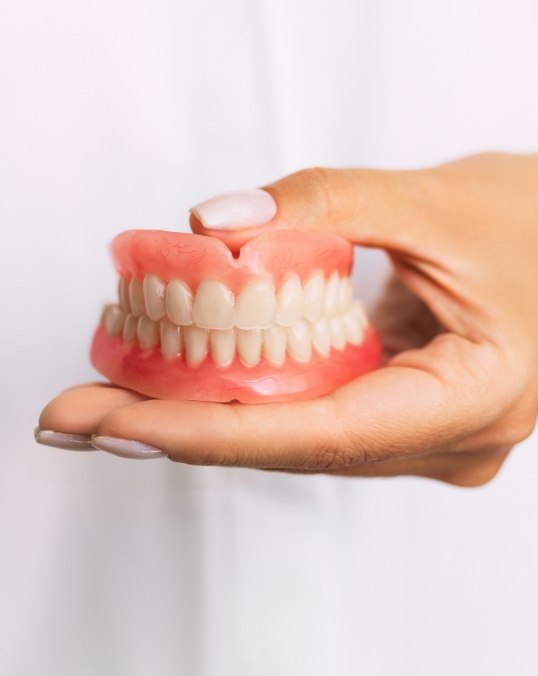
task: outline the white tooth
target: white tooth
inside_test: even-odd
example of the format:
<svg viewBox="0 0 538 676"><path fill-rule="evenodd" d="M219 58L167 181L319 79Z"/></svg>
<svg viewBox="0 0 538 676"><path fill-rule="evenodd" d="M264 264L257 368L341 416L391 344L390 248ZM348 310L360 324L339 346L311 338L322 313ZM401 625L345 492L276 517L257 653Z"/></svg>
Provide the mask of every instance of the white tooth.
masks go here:
<svg viewBox="0 0 538 676"><path fill-rule="evenodd" d="M357 300L352 303L351 311L358 319L360 323L362 328L365 329L368 325L368 319L363 305L361 301Z"/></svg>
<svg viewBox="0 0 538 676"><path fill-rule="evenodd" d="M262 343L262 331L258 329L247 330L237 329L237 348L240 360L242 364L248 367L255 366L259 361L261 353Z"/></svg>
<svg viewBox="0 0 538 676"><path fill-rule="evenodd" d="M303 314L309 321L314 322L320 317L323 308L324 294L324 279L321 272L317 272L310 278L303 288L304 304Z"/></svg>
<svg viewBox="0 0 538 676"><path fill-rule="evenodd" d="M138 318L134 314L129 314L126 316L125 323L123 329L123 342L130 342L136 339L137 335Z"/></svg>
<svg viewBox="0 0 538 676"><path fill-rule="evenodd" d="M312 346L311 339L311 330L309 325L305 320L301 320L287 329L287 338L288 350L293 358L297 361L302 362L308 362L311 358L311 350Z"/></svg>
<svg viewBox="0 0 538 676"><path fill-rule="evenodd" d="M334 270L329 277L325 286L325 290L323 308L323 314L329 318L334 317L338 311L338 300L340 281L338 273Z"/></svg>
<svg viewBox="0 0 538 676"><path fill-rule="evenodd" d="M341 278L339 286L338 305L338 314L342 315L348 311L351 306L353 298L353 290L350 278L346 276Z"/></svg>
<svg viewBox="0 0 538 676"><path fill-rule="evenodd" d="M350 311L348 312L342 317L346 338L349 343L356 345L361 343L362 341L364 331L359 318L357 314Z"/></svg>
<svg viewBox="0 0 538 676"><path fill-rule="evenodd" d="M143 282L143 290L145 303L146 313L153 321L158 321L165 316L165 300L166 284L160 277L151 274L145 276Z"/></svg>
<svg viewBox="0 0 538 676"><path fill-rule="evenodd" d="M346 342L346 337L345 328L341 317L334 317L329 320L330 326L331 340L331 344L335 349L340 350L344 349Z"/></svg>
<svg viewBox="0 0 538 676"><path fill-rule="evenodd" d="M219 367L227 367L233 362L235 355L235 330L234 328L226 330L211 330L209 334L209 338L212 358Z"/></svg>
<svg viewBox="0 0 538 676"><path fill-rule="evenodd" d="M203 328L227 330L233 327L233 303L234 299L233 294L229 288L224 284L215 280L207 279L200 282L198 286L194 302L193 311L193 320L195 324Z"/></svg>
<svg viewBox="0 0 538 676"><path fill-rule="evenodd" d="M111 305L106 308L103 318L103 322L105 331L109 336L116 336L121 333L124 325L125 314L118 305Z"/></svg>
<svg viewBox="0 0 538 676"><path fill-rule="evenodd" d="M321 317L312 325L312 341L316 350L321 356L326 357L330 354L331 348L331 331L329 321L326 317Z"/></svg>
<svg viewBox="0 0 538 676"><path fill-rule="evenodd" d="M125 313L130 313L131 311L130 303L129 298L129 280L124 277L120 277L118 287L118 293L120 306Z"/></svg>
<svg viewBox="0 0 538 676"><path fill-rule="evenodd" d="M147 316L141 316L138 320L137 329L137 333L140 346L143 350L150 349L158 344L159 336L159 328L158 324L149 319Z"/></svg>
<svg viewBox="0 0 538 676"><path fill-rule="evenodd" d="M208 331L195 325L191 325L183 327L183 341L185 349L185 356L187 364L193 368L199 366L204 360L208 351Z"/></svg>
<svg viewBox="0 0 538 676"><path fill-rule="evenodd" d="M192 316L192 294L190 288L183 282L179 280L171 280L167 286L165 301L167 314L170 320L179 325L187 326L193 323Z"/></svg>
<svg viewBox="0 0 538 676"><path fill-rule="evenodd" d="M145 313L145 309L143 293L142 281L134 278L130 281L129 288L129 299L132 313L137 317L141 316Z"/></svg>
<svg viewBox="0 0 538 676"><path fill-rule="evenodd" d="M239 328L246 329L264 328L273 323L276 313L277 308L273 282L262 279L251 282L244 286L236 299L235 308L235 323Z"/></svg>
<svg viewBox="0 0 538 676"><path fill-rule="evenodd" d="M179 356L182 352L182 342L181 327L175 324L166 318L163 318L160 323L160 332L161 354L168 359L173 359Z"/></svg>
<svg viewBox="0 0 538 676"><path fill-rule="evenodd" d="M273 326L263 330L263 353L266 359L272 364L276 366L280 366L284 364L286 356L287 334L286 328L279 326Z"/></svg>
<svg viewBox="0 0 538 676"><path fill-rule="evenodd" d="M277 323L282 326L290 326L300 320L303 313L304 301L301 283L298 276L294 274L283 283L278 292L277 299L278 306L277 317Z"/></svg>

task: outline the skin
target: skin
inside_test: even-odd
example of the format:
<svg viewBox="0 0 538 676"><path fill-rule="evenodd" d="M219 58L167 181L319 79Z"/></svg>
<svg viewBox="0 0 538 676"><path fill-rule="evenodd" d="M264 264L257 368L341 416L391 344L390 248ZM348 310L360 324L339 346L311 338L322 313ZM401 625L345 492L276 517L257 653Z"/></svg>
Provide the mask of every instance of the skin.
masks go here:
<svg viewBox="0 0 538 676"><path fill-rule="evenodd" d="M394 171L308 169L289 176L265 188L277 201L278 211L272 223L248 232L207 232L193 216L191 222L194 232L218 236L235 249L256 231L288 225L298 229L335 232L362 246L383 248L391 258L395 272L373 316L382 338L386 356L385 367L350 383L330 395L312 401L281 404L243 405L149 400L137 394L109 385L85 385L66 391L46 406L38 422L41 429L135 440L160 448L174 460L190 464L238 466L306 473L321 472L355 477L417 475L461 486L481 486L496 475L512 447L530 435L537 421L538 407L538 155L483 154L421 171Z"/></svg>

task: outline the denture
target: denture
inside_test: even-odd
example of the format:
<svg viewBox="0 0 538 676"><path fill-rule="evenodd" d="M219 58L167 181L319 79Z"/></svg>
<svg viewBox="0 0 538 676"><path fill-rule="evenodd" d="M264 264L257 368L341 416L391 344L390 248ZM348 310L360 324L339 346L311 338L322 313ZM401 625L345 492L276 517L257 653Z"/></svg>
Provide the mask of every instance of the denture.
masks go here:
<svg viewBox="0 0 538 676"><path fill-rule="evenodd" d="M115 237L110 248L119 277L118 302L106 306L92 343L91 356L94 366L115 384L161 399L248 403L307 399L323 395L380 365L381 353L379 342L359 300L354 300L350 276L354 253L351 244L337 235L280 230L265 233L248 241L235 256L220 239L192 234L147 230L130 230Z"/></svg>

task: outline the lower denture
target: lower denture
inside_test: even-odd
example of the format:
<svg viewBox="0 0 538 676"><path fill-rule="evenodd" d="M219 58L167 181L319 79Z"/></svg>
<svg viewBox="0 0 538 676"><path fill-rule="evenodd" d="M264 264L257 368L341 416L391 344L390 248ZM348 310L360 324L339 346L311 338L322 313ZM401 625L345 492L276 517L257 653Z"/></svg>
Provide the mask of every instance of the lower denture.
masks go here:
<svg viewBox="0 0 538 676"><path fill-rule="evenodd" d="M297 233L293 231L277 231L253 238L235 259L221 241L206 237L158 231L127 231L113 240L112 251L120 277L117 303L106 307L92 344L92 360L95 366L115 383L160 398L255 402L297 400L321 395L380 365L380 345L359 301L354 300L349 274L352 262L352 246L335 235Z"/></svg>

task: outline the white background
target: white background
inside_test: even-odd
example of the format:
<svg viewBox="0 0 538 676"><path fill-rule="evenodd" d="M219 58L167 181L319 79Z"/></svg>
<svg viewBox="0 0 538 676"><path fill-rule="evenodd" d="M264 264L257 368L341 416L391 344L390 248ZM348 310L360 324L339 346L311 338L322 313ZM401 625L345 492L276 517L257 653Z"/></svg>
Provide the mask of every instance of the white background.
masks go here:
<svg viewBox="0 0 538 676"><path fill-rule="evenodd" d="M68 384L95 378L86 354L102 301L114 295L115 279L105 246L116 233L129 227L186 229L186 208L216 192L260 185L307 165L402 167L420 166L485 149L528 151L538 150L538 5L532 0L286 0L95 0L91 2L18 0L0 7L0 393L1 403L0 534L0 673L4 676L276 676L432 676L536 676L538 613L538 444L536 436L516 449L498 478L483 489L468 491L418 479L375 480L287 477L251 471L185 467L165 461L135 462L96 453L78 454L36 446L31 437L42 404ZM372 298L385 263L379 253L360 252L357 276L363 295Z"/></svg>

